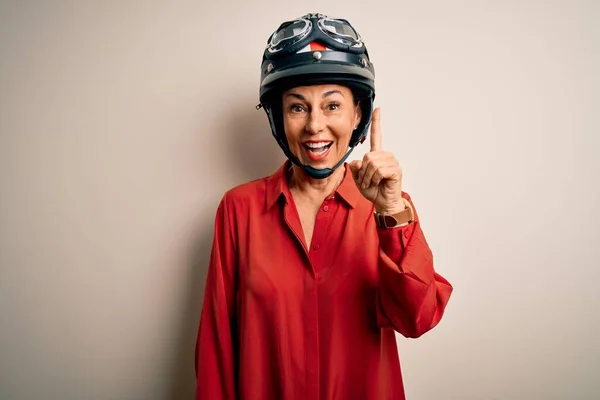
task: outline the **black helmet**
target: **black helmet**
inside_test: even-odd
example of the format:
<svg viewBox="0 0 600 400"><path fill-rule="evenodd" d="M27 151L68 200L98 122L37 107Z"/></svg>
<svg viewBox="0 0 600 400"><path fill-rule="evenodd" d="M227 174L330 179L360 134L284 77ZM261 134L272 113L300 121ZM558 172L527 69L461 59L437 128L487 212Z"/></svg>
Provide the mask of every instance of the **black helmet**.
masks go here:
<svg viewBox="0 0 600 400"><path fill-rule="evenodd" d="M257 108L263 107L267 114L273 135L288 158L295 164L303 168L309 176L320 179L330 176L347 158L356 145L365 140L371 120L375 92L373 64L370 62L367 50L360 36L347 20L331 18L321 14L308 14L297 19L283 23L269 38L263 55L261 68L260 103ZM312 84L339 84L350 88L361 107L362 119L352 135L347 153L333 168L318 169L303 164L290 151L283 127L282 104L281 94L292 87Z"/></svg>

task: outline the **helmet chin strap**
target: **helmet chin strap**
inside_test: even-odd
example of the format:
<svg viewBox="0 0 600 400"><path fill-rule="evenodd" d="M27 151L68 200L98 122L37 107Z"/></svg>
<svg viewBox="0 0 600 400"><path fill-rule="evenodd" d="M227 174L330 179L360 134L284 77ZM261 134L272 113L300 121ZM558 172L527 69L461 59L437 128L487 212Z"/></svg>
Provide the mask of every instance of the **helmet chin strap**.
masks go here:
<svg viewBox="0 0 600 400"><path fill-rule="evenodd" d="M354 150L355 146L351 146L345 154L332 168L328 168L318 169L306 164L302 164L302 163L296 156L292 154L286 142L278 139L278 142L284 153L292 163L298 166L303 169L306 174L310 177L314 179L323 179L328 177L332 175L338 167L339 167L344 163L351 153Z"/></svg>

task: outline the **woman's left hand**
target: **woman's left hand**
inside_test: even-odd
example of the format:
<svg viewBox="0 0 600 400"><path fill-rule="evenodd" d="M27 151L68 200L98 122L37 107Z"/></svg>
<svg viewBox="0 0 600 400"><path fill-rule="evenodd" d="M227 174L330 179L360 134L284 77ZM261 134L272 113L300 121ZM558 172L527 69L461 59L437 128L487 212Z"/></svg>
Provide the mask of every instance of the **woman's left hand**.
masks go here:
<svg viewBox="0 0 600 400"><path fill-rule="evenodd" d="M373 113L371 125L370 140L371 147L369 152L364 156L362 161L352 161L349 165L353 175L354 181L362 195L367 199L373 203L377 212L388 214L395 214L401 212L405 207L402 197L402 171L398 161L392 153L387 152L382 149L382 136L380 126L380 109L376 108Z"/></svg>

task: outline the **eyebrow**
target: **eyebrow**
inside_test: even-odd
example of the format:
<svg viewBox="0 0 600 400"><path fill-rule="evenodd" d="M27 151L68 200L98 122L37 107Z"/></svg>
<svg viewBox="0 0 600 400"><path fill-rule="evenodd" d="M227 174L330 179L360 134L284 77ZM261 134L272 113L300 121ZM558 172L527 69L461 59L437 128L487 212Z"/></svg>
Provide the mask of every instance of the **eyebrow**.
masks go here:
<svg viewBox="0 0 600 400"><path fill-rule="evenodd" d="M294 92L291 92L286 94L286 97L291 96L303 101L306 101L306 98L302 95L298 93ZM324 93L322 97L325 98L331 95L336 93L341 95L344 97L343 93L341 91L337 90L332 90Z"/></svg>

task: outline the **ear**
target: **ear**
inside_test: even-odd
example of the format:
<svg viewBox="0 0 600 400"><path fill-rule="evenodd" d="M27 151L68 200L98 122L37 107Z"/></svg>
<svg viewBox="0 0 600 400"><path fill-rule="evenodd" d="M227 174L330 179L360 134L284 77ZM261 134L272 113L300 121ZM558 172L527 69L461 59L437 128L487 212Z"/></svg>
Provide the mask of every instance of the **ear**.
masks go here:
<svg viewBox="0 0 600 400"><path fill-rule="evenodd" d="M360 122L362 118L362 110L361 106L360 101L355 105L355 117L353 125L355 127L357 127Z"/></svg>

